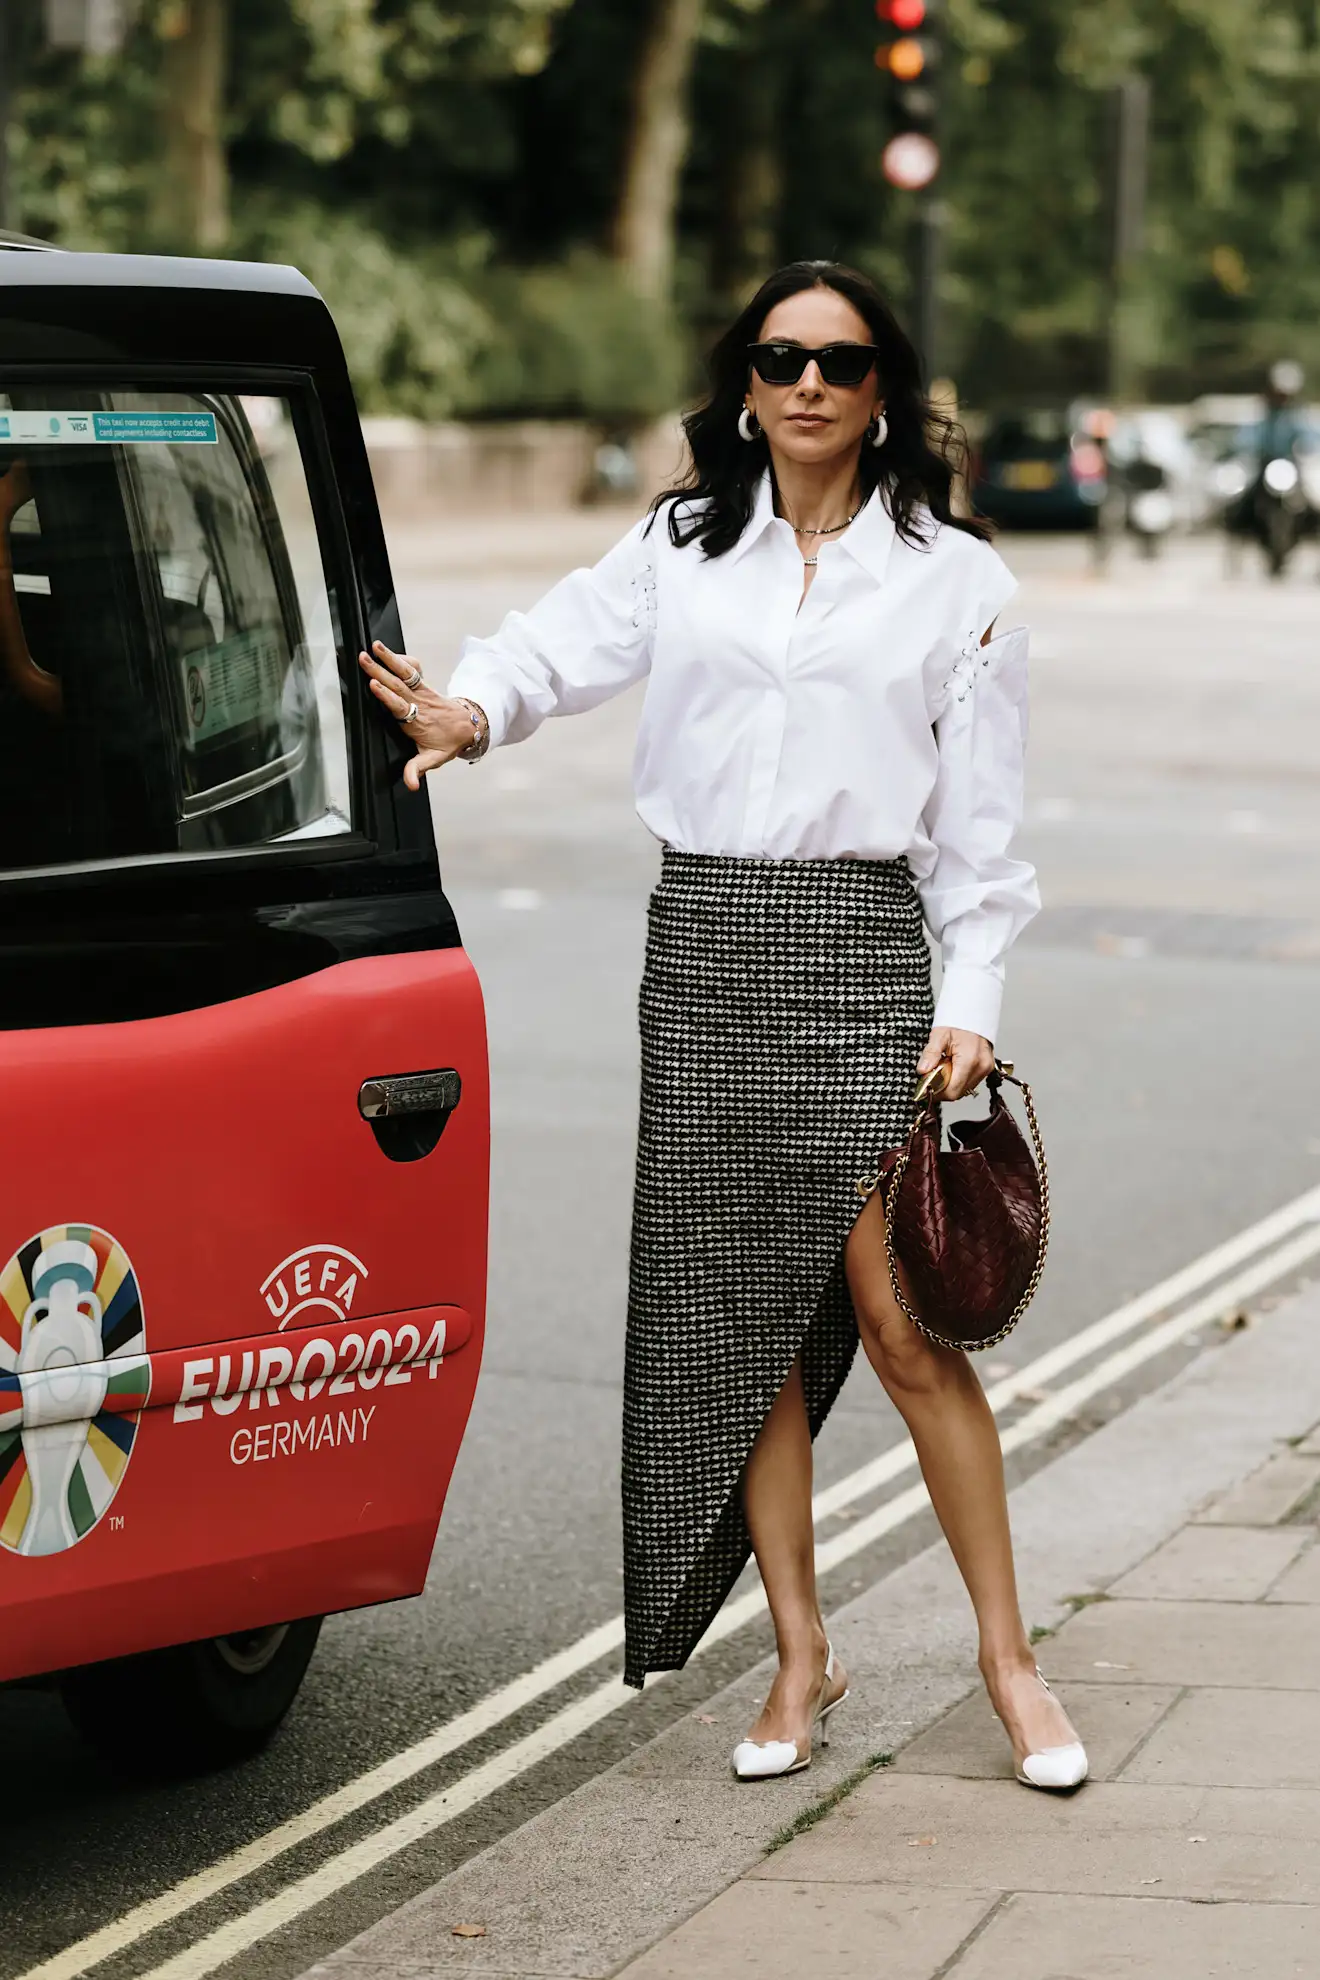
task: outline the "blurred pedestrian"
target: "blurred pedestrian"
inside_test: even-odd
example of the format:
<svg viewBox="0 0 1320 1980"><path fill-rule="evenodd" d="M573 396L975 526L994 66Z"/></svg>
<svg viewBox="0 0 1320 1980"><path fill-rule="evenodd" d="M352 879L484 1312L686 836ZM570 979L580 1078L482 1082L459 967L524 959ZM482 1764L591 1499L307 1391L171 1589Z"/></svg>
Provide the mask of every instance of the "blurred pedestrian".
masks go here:
<svg viewBox="0 0 1320 1980"><path fill-rule="evenodd" d="M1318 517L1311 503L1301 458L1307 430L1299 401L1305 377L1299 364L1287 359L1274 362L1268 374L1263 417L1247 434L1247 451L1252 463L1249 479L1240 496L1225 509L1224 522L1229 544L1239 537L1255 538L1264 552L1268 572L1277 579L1284 575L1289 559L1302 537L1316 533Z"/></svg>
<svg viewBox="0 0 1320 1980"><path fill-rule="evenodd" d="M992 1068L1006 949L1039 904L1032 870L1009 851L1022 806L1026 634L990 635L1015 584L977 521L953 515L954 429L924 399L915 349L874 287L856 272L812 261L775 274L714 348L710 398L686 420L692 470L594 569L573 574L489 639L468 641L446 698L426 689L415 663L382 647L361 659L376 694L418 747L406 778L530 735L545 717L582 711L646 678L634 772L639 814L664 846L641 991L642 1087L624 1398L626 1681L684 1664L754 1549L775 1624L780 1667L759 1718L733 1756L740 1777L778 1776L810 1764L814 1729L848 1694L818 1608L813 1555L811 1443L846 1378L859 1340L905 1420L978 1617L981 1671L1028 1784L1076 1785L1087 1763L1066 1716L1039 1676L1018 1607L998 1430L967 1357L930 1341L904 1315L891 1292L879 1193L859 1212L853 1181L909 1128L914 1075L945 1067L949 1099L971 1092ZM923 915L944 953L940 999L934 1010Z"/></svg>
<svg viewBox="0 0 1320 1980"><path fill-rule="evenodd" d="M1115 481L1111 452L1114 424L1114 414L1105 406L1093 410L1085 424L1088 436L1096 447L1100 461L1103 495L1096 509L1091 542L1093 568L1103 576L1109 569L1114 541L1120 521L1121 497Z"/></svg>
<svg viewBox="0 0 1320 1980"><path fill-rule="evenodd" d="M1293 457L1304 434L1304 425L1301 415L1301 395L1305 380L1303 369L1295 360L1281 359L1271 365L1267 376L1264 416L1252 436L1259 469L1263 470L1272 459Z"/></svg>

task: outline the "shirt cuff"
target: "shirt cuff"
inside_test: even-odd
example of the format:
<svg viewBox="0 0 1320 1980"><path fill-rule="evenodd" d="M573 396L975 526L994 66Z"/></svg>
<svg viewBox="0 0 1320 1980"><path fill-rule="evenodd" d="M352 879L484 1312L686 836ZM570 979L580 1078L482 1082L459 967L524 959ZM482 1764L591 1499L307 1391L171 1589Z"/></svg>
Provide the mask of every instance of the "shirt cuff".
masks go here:
<svg viewBox="0 0 1320 1980"><path fill-rule="evenodd" d="M518 697L515 689L492 668L484 666L478 656L461 659L450 679L445 693L452 699L464 698L475 702L486 715L490 730L490 748L496 748L502 743L517 711Z"/></svg>
<svg viewBox="0 0 1320 1980"><path fill-rule="evenodd" d="M933 1021L935 1026L969 1031L994 1043L998 1031L1003 991L1003 967L999 964L984 965L954 962L945 966Z"/></svg>

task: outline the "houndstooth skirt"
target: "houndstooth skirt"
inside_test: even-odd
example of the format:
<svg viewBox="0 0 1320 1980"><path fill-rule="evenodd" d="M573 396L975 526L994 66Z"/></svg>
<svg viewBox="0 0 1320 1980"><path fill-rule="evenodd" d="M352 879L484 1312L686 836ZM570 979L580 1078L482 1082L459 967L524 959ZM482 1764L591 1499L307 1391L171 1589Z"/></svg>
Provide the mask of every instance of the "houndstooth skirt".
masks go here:
<svg viewBox="0 0 1320 1980"><path fill-rule="evenodd" d="M647 1673L684 1665L751 1553L739 1485L754 1439L799 1354L812 1434L818 1433L848 1373L859 1337L843 1270L843 1246L860 1207L853 1181L908 1130L914 1067L932 1021L931 970L918 899L906 863L840 859L775 862L665 850L661 878L652 897L641 999L642 1085L625 1370L623 1456L626 1682L639 1687Z"/></svg>

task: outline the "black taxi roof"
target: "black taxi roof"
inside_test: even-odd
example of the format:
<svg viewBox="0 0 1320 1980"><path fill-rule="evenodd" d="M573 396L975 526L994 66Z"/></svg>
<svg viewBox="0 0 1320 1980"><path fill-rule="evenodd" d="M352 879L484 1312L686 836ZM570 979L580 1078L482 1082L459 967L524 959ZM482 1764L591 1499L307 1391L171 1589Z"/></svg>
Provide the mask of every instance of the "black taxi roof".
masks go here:
<svg viewBox="0 0 1320 1980"><path fill-rule="evenodd" d="M127 362L288 365L304 369L342 370L342 352L328 309L314 286L295 268L278 263L42 249L41 243L0 240L0 364Z"/></svg>
<svg viewBox="0 0 1320 1980"><path fill-rule="evenodd" d="M314 287L298 270L285 264L149 255L66 251L29 237L0 235L0 283L24 287L143 288L205 289L319 297Z"/></svg>

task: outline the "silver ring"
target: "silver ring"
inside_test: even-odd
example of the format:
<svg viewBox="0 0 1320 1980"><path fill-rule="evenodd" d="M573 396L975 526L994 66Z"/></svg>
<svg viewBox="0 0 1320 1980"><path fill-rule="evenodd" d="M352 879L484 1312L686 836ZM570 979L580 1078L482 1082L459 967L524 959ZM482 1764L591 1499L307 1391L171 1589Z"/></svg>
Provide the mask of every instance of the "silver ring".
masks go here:
<svg viewBox="0 0 1320 1980"><path fill-rule="evenodd" d="M402 727L410 724L416 719L418 712L418 704L413 700L409 705L406 713L397 719Z"/></svg>
<svg viewBox="0 0 1320 1980"><path fill-rule="evenodd" d="M423 679L423 673L420 667L414 666L413 670L405 682L406 687L411 691L416 689L421 683Z"/></svg>

